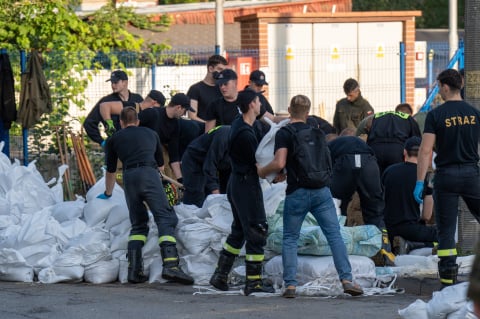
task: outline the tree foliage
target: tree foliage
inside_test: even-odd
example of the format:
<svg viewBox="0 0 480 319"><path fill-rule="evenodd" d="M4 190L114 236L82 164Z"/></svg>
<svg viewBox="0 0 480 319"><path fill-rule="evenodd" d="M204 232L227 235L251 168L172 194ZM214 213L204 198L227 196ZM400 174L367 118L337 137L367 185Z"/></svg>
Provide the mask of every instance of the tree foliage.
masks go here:
<svg viewBox="0 0 480 319"><path fill-rule="evenodd" d="M127 51L139 51L143 46L147 48L142 39L127 32L126 27L130 24L142 29L159 30L168 26L169 22L165 15L160 21L153 22L149 17L135 14L132 8L126 7L116 8L111 4L105 6L90 16L80 17L74 13L74 3L70 0L22 0L13 2L9 0L0 0L0 48L15 52L21 50L28 52L36 50L41 52L44 63L44 69L51 91L54 111L37 127L45 137L52 134L52 127L64 124L71 102L82 109L84 105L83 93L96 70L103 67L93 58L100 52L109 57L111 69L124 67L118 57L118 52Z"/></svg>
<svg viewBox="0 0 480 319"><path fill-rule="evenodd" d="M353 11L385 11L408 10L422 10L422 17L416 18L416 28L448 28L449 16L449 0L352 0ZM458 0L458 17L459 27L463 29L464 23L464 0Z"/></svg>

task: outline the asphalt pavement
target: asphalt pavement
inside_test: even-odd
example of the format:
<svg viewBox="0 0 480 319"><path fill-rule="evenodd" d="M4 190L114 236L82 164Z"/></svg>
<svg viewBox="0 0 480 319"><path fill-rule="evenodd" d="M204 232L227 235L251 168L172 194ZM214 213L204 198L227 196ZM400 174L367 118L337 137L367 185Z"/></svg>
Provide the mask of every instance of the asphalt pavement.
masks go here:
<svg viewBox="0 0 480 319"><path fill-rule="evenodd" d="M224 295L194 294L197 290L190 286L184 286L172 283L137 284L139 285L114 283L97 285L84 283L66 283L52 284L5 282L0 282L0 319L51 319L78 318L105 319L110 318L121 319L125 318L138 319L164 318L179 319L231 319L264 318L268 319L315 318L329 319L340 318L365 318L386 319L399 318L398 310L406 307L417 299L430 300L433 292L439 288L438 280L433 278L418 279L414 278L398 278L396 287L405 289L404 293L389 295L351 297L343 296L332 298L300 296L294 299L285 299L278 296L264 297L233 295Z"/></svg>

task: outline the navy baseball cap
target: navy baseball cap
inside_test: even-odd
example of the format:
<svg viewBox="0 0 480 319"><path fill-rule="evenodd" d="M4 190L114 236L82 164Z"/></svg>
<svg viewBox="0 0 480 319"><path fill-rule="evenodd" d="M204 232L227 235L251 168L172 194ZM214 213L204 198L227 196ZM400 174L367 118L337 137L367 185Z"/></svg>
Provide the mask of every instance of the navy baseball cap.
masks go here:
<svg viewBox="0 0 480 319"><path fill-rule="evenodd" d="M186 95L183 93L177 93L171 98L170 105L177 106L175 105L179 105L188 111L193 112L195 112L195 110L191 107L190 102L190 98Z"/></svg>
<svg viewBox="0 0 480 319"><path fill-rule="evenodd" d="M166 99L164 95L159 91L155 90L151 90L148 95L151 99L157 102L160 106L164 106L165 104Z"/></svg>
<svg viewBox="0 0 480 319"><path fill-rule="evenodd" d="M408 151L418 150L421 143L421 138L416 136L412 136L405 141L404 149Z"/></svg>
<svg viewBox="0 0 480 319"><path fill-rule="evenodd" d="M221 85L226 83L230 80L235 80L237 79L237 75L236 72L231 69L225 69L218 73L218 74L215 79L216 79L216 83L217 85Z"/></svg>
<svg viewBox="0 0 480 319"><path fill-rule="evenodd" d="M120 70L117 70L112 72L110 78L105 82L111 81L112 83L116 83L120 81L121 80L128 80L128 76L127 75L124 71Z"/></svg>
<svg viewBox="0 0 480 319"><path fill-rule="evenodd" d="M249 79L257 85L268 85L268 81L267 83L266 80L265 73L259 70L254 70L256 71L251 72L250 77Z"/></svg>

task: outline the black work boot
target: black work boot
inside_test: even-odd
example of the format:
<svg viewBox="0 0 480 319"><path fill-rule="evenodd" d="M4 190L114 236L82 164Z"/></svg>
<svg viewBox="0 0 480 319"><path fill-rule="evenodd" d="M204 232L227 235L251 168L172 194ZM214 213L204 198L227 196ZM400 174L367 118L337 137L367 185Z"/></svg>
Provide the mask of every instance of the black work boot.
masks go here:
<svg viewBox="0 0 480 319"><path fill-rule="evenodd" d="M133 283L142 283L148 280L147 276L145 276L143 272L143 268L142 249L129 249L127 254L128 262L128 282Z"/></svg>
<svg viewBox="0 0 480 319"><path fill-rule="evenodd" d="M438 270L439 268L439 273L440 281L443 287L442 288L449 286L454 285L458 283L457 277L458 275L458 271L459 267L457 263L453 266L447 267L439 265Z"/></svg>
<svg viewBox="0 0 480 319"><path fill-rule="evenodd" d="M244 290L245 297L253 293L259 292L268 293L274 293L275 291L272 285L262 280L262 262L250 262L246 261L246 282Z"/></svg>
<svg viewBox="0 0 480 319"><path fill-rule="evenodd" d="M228 276L235 260L236 256L224 250L222 250L220 254L217 266L209 282L213 286L218 289L224 291L229 291L228 280Z"/></svg>
<svg viewBox="0 0 480 319"><path fill-rule="evenodd" d="M162 278L167 280L176 282L187 285L190 285L194 283L194 279L190 276L184 273L179 266L179 258L175 244L168 244L162 243L160 246L163 263Z"/></svg>

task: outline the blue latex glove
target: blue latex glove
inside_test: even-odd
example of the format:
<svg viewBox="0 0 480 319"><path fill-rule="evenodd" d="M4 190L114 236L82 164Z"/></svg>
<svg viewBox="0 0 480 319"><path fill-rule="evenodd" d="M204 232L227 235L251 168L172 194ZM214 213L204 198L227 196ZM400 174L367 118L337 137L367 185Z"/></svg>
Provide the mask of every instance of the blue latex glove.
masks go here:
<svg viewBox="0 0 480 319"><path fill-rule="evenodd" d="M105 148L106 140L103 140L101 144L101 146L104 150Z"/></svg>
<svg viewBox="0 0 480 319"><path fill-rule="evenodd" d="M97 196L97 198L107 200L105 199L109 199L112 195L107 195L105 192Z"/></svg>
<svg viewBox="0 0 480 319"><path fill-rule="evenodd" d="M424 181L416 181L415 189L414 190L413 194L416 201L420 204L424 203L423 202L422 195L424 187Z"/></svg>

